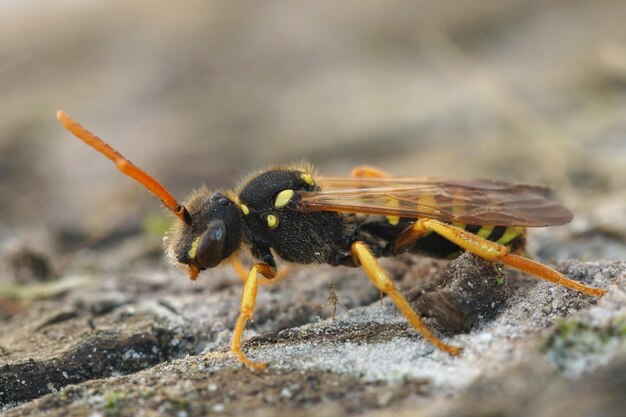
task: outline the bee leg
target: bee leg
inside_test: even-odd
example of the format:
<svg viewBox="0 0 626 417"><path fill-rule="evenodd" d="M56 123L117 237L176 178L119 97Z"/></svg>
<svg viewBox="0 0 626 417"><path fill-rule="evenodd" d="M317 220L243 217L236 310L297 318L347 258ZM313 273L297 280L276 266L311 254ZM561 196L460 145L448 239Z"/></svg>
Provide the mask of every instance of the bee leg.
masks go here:
<svg viewBox="0 0 626 417"><path fill-rule="evenodd" d="M351 173L351 177L356 178L379 178L390 177L390 174L385 171L381 170L377 168L365 165L354 167ZM392 225L397 225L400 220L399 216L388 215L387 218L388 222ZM394 199L389 199L389 205L392 207L398 207L399 205L398 201ZM382 301L382 293L381 295L381 303Z"/></svg>
<svg viewBox="0 0 626 417"><path fill-rule="evenodd" d="M288 276L291 271L292 273L292 267L287 266L276 273L272 278L260 277L258 280L258 285L262 286L265 285L271 285L276 284L280 282ZM243 282L245 283L247 280L249 272L248 271L243 264L240 258L234 258L231 262L232 267Z"/></svg>
<svg viewBox="0 0 626 417"><path fill-rule="evenodd" d="M454 243L465 250L490 261L499 262L537 277L592 296L600 296L606 293L606 290L598 288L591 287L567 278L555 270L547 266L524 257L509 253L509 248L465 231L456 228L448 224L436 220L428 219L422 219L414 223L412 229L416 235L420 236L427 231L431 231L435 232Z"/></svg>
<svg viewBox="0 0 626 417"><path fill-rule="evenodd" d="M247 280L249 272L244 266L240 258L236 257L232 259L231 264L233 268L241 280L245 283Z"/></svg>
<svg viewBox="0 0 626 417"><path fill-rule="evenodd" d="M389 173L374 167L365 165L360 165L352 169L350 176L357 178L377 178L390 177ZM382 306L384 302L384 294L381 289L380 294L380 302ZM400 219L397 216L388 216L388 220L391 217L393 219ZM392 220L389 222L394 222Z"/></svg>
<svg viewBox="0 0 626 417"><path fill-rule="evenodd" d="M391 176L386 172L370 166L362 165L354 168L351 172L351 177L362 178L379 178Z"/></svg>
<svg viewBox="0 0 626 417"><path fill-rule="evenodd" d="M259 273L268 278L275 276L275 269L264 263L256 263L250 270L244 286L240 307L240 313L233 333L231 345L231 351L236 355L238 359L248 367L254 370L262 370L266 368L267 364L259 362L255 362L248 359L244 354L242 350L242 342L245 326L248 319L252 317L254 310L257 292L258 282L258 275Z"/></svg>
<svg viewBox="0 0 626 417"><path fill-rule="evenodd" d="M374 167L366 165L359 165L352 169L350 176L356 178L377 178L390 177L389 173ZM381 306L384 304L384 293L381 289L379 294ZM388 220L391 217L399 220L399 217L395 216L387 216Z"/></svg>
<svg viewBox="0 0 626 417"><path fill-rule="evenodd" d="M406 318L414 329L419 332L422 336L433 344L438 348L452 355L460 354L461 348L451 345L446 344L436 337L424 323L420 317L410 306L406 299L396 288L393 282L369 250L365 243L358 241L352 244L351 249L352 253L361 265L370 279L379 290L389 296L399 310Z"/></svg>
<svg viewBox="0 0 626 417"><path fill-rule="evenodd" d="M394 240L391 245L391 251L392 255L396 256L403 253L411 247L422 237L429 231L421 225L419 220L412 225L403 230Z"/></svg>

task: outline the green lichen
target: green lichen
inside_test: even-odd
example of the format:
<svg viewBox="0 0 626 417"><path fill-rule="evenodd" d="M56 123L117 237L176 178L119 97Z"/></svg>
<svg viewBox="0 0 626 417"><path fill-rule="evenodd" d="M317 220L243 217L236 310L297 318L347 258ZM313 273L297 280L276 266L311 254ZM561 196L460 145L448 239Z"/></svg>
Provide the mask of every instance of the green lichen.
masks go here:
<svg viewBox="0 0 626 417"><path fill-rule="evenodd" d="M500 286L504 284L505 282L505 276L501 275L499 275L495 277L496 285Z"/></svg>
<svg viewBox="0 0 626 417"><path fill-rule="evenodd" d="M626 355L626 316L618 316L602 325L594 325L574 319L564 319L559 321L551 335L542 342L542 349L549 361L559 370L571 374L580 374L591 366L607 363L612 358L618 355Z"/></svg>
<svg viewBox="0 0 626 417"><path fill-rule="evenodd" d="M105 397L104 408L108 415L112 414L111 413L119 410L121 401L124 397L124 392L117 390L119 391L115 391L107 393Z"/></svg>
<svg viewBox="0 0 626 417"><path fill-rule="evenodd" d="M161 411L177 413L182 412L186 412L190 410L191 406L191 402L186 399L178 397L173 397L164 401L159 408Z"/></svg>

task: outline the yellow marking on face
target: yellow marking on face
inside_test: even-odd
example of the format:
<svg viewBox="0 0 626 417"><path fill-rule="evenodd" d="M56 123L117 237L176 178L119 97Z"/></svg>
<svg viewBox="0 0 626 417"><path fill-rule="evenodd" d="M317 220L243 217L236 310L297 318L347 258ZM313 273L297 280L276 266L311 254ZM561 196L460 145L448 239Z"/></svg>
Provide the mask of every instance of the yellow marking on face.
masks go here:
<svg viewBox="0 0 626 417"><path fill-rule="evenodd" d="M487 239L488 237L492 232L495 226L493 225L485 225L480 228L480 230L475 234L478 236Z"/></svg>
<svg viewBox="0 0 626 417"><path fill-rule="evenodd" d="M278 225L278 217L272 214L271 214L267 216L266 220L269 228L273 229L274 228Z"/></svg>
<svg viewBox="0 0 626 417"><path fill-rule="evenodd" d="M200 238L200 236L193 241L190 249L188 254L191 259L194 259L196 255L197 248Z"/></svg>
<svg viewBox="0 0 626 417"><path fill-rule="evenodd" d="M315 185L315 183L312 177L309 173L303 172L300 177L306 183L311 186Z"/></svg>
<svg viewBox="0 0 626 417"><path fill-rule="evenodd" d="M240 206L244 215L248 215L249 213L249 209L245 204L241 204Z"/></svg>
<svg viewBox="0 0 626 417"><path fill-rule="evenodd" d="M294 195L294 191L290 189L288 189L280 192L276 197L274 205L275 208L282 208L286 206L290 201Z"/></svg>
<svg viewBox="0 0 626 417"><path fill-rule="evenodd" d="M504 245L508 244L509 243L519 236L523 234L523 228L514 226L511 226L506 228L505 232L497 241L497 243Z"/></svg>

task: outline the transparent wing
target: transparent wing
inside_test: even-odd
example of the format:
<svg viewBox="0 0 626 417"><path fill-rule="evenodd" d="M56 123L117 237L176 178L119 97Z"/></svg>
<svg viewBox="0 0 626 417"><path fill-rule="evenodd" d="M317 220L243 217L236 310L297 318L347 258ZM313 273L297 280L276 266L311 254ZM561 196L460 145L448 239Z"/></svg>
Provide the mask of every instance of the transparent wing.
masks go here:
<svg viewBox="0 0 626 417"><path fill-rule="evenodd" d="M574 217L571 211L547 197L549 190L547 186L486 180L458 179L431 177L340 178L330 177L315 178L320 191L302 193L298 209L305 212L316 211L328 211L384 215L412 218L428 218L457 223L483 225L537 227L566 224Z"/></svg>

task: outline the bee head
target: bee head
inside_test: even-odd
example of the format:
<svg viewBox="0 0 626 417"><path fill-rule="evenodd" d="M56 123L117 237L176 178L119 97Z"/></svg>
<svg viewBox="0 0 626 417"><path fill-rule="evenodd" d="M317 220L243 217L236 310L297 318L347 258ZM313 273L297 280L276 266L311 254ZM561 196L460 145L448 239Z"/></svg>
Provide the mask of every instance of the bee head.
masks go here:
<svg viewBox="0 0 626 417"><path fill-rule="evenodd" d="M240 247L243 229L242 224L242 214L240 209L234 201L221 192L210 193L204 188L193 193L184 205L189 212L192 220L191 225L181 222L177 222L167 235L167 249L168 257L176 263L188 266L190 276L193 280L200 271L218 266L225 259L234 253Z"/></svg>
<svg viewBox="0 0 626 417"><path fill-rule="evenodd" d="M180 219L172 228L167 237L167 254L172 261L187 266L191 278L195 279L201 270L215 267L240 247L242 231L241 208L231 199L219 191L211 195L205 187L194 192L182 206L164 186L147 173L133 164L120 153L76 122L63 111L57 111L58 121L78 138L111 160L121 172L135 180L160 199L162 203Z"/></svg>

